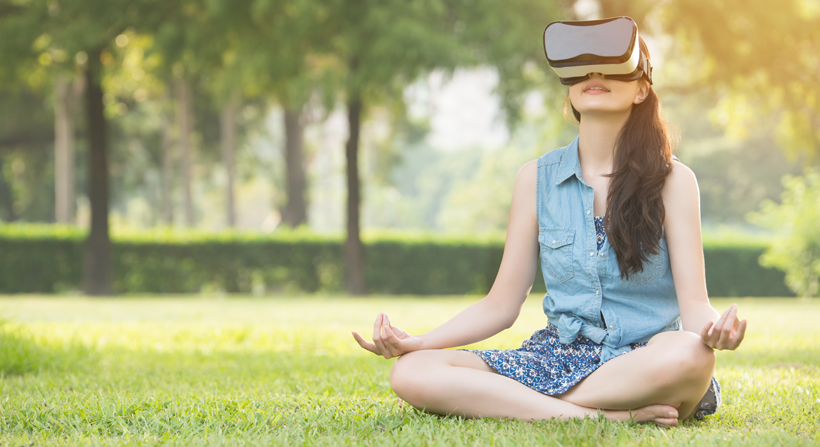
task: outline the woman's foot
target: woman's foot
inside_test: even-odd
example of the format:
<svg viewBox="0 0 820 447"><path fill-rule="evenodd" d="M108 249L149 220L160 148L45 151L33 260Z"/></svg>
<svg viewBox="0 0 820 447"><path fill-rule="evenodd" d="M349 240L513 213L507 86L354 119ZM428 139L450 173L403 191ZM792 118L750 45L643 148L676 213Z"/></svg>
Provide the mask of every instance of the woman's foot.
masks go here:
<svg viewBox="0 0 820 447"><path fill-rule="evenodd" d="M605 413L607 417L612 420L625 421L632 421L640 423L644 423L653 422L661 426L678 426L678 410L670 405L654 404L631 410L607 410Z"/></svg>

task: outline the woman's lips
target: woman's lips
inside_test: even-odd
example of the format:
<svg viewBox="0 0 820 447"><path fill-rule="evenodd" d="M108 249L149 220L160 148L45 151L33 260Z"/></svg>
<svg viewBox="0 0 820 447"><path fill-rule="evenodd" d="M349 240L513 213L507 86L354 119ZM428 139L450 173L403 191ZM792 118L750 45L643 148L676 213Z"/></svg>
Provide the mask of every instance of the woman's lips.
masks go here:
<svg viewBox="0 0 820 447"><path fill-rule="evenodd" d="M604 85L598 82L593 81L588 84L584 87L583 93L594 94L601 94L610 92Z"/></svg>

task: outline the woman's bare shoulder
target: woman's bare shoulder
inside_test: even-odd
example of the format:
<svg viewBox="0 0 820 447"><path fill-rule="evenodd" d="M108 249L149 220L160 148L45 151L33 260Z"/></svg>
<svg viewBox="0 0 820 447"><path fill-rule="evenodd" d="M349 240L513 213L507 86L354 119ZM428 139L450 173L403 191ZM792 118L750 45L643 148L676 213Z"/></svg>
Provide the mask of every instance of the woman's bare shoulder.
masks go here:
<svg viewBox="0 0 820 447"><path fill-rule="evenodd" d="M691 198L694 194L695 198L699 195L696 174L687 166L678 160L672 163L672 171L667 175L662 192L665 202L673 199L686 197Z"/></svg>
<svg viewBox="0 0 820 447"><path fill-rule="evenodd" d="M687 166L679 162L674 162L671 173L666 178L662 192L662 198L665 209L665 220L664 224L668 231L677 232L676 228L698 226L700 221L700 203L699 190L695 173Z"/></svg>
<svg viewBox="0 0 820 447"><path fill-rule="evenodd" d="M536 219L537 179L538 159L527 162L521 166L516 176L513 192L510 213L510 217L508 233L514 225L517 227L516 232L528 232L531 227L537 229Z"/></svg>
<svg viewBox="0 0 820 447"><path fill-rule="evenodd" d="M517 198L526 198L527 202L532 201L534 207L536 194L537 182L538 159L534 159L521 166L516 176L513 194L513 201Z"/></svg>
<svg viewBox="0 0 820 447"><path fill-rule="evenodd" d="M516 182L520 181L523 182L530 182L534 185L537 179L538 159L534 159L521 166L517 174L516 178Z"/></svg>

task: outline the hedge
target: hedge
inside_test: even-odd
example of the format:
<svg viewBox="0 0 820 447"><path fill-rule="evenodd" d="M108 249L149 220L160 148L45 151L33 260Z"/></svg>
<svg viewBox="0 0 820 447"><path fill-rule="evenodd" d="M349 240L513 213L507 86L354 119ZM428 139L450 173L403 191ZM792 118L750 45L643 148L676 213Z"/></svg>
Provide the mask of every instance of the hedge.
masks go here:
<svg viewBox="0 0 820 447"><path fill-rule="evenodd" d="M221 290L229 293L306 292L341 292L343 287L342 237L322 236L302 231L281 231L265 234L245 232L206 233L194 231L153 230L147 232L117 233L112 236L114 287L115 293L192 293ZM503 237L451 237L390 233L372 234L365 238L366 278L369 292L385 294L483 294L489 291L498 270L503 251ZM56 293L80 290L84 232L78 228L49 225L0 225L0 293ZM758 241L729 243L707 240L704 245L707 283L710 296L794 296L784 285L784 272L760 267L758 260L767 243ZM543 279L539 268L532 292L545 292Z"/></svg>

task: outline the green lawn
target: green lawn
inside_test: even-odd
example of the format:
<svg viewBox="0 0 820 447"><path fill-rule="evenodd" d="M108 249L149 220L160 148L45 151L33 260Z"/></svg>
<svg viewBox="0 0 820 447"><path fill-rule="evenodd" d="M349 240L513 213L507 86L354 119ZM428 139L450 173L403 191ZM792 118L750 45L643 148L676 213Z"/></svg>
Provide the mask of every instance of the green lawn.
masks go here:
<svg viewBox="0 0 820 447"><path fill-rule="evenodd" d="M349 334L352 329L369 335L377 312L386 311L394 323L413 333L435 327L480 297L383 297L191 298L187 297L92 299L69 297L0 297L0 366L5 373L0 382L0 446L19 445L274 445L597 445L637 444L644 445L820 445L820 301L806 302L793 299L713 299L718 312L738 301L741 316L749 319L748 337L738 352L719 352L716 375L723 385L724 408L702 423L694 422L672 429L597 420L547 421L532 424L516 421L445 418L422 414L400 403L387 384L391 362L362 351ZM540 296L530 297L515 327L475 346L505 348L516 347L535 330L547 324L540 307Z"/></svg>

